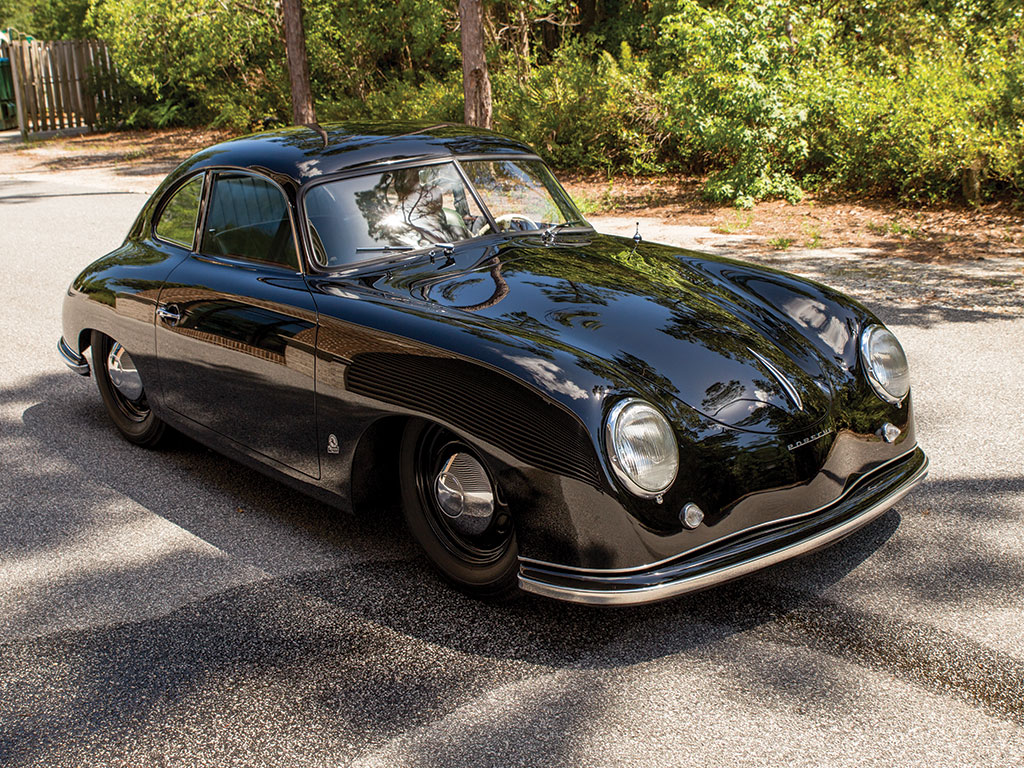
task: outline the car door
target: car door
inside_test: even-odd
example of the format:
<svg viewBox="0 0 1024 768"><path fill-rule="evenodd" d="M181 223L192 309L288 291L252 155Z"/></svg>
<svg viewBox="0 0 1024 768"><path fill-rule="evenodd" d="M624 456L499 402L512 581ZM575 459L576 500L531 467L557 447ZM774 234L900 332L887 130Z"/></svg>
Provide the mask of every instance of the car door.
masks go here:
<svg viewBox="0 0 1024 768"><path fill-rule="evenodd" d="M300 269L292 214L283 189L268 177L246 171L222 170L209 172L197 249L172 271L160 294L157 310L156 347L165 407L238 443L250 452L317 479L320 474L316 435L314 377L317 319L315 306Z"/></svg>

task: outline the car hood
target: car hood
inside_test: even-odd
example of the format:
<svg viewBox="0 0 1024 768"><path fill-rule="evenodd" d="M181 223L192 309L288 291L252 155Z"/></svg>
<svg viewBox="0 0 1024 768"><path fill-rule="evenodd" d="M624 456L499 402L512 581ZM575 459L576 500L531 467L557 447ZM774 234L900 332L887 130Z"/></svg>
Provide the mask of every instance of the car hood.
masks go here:
<svg viewBox="0 0 1024 768"><path fill-rule="evenodd" d="M581 353L604 362L640 381L658 397L673 397L710 419L729 426L755 432L789 432L810 429L830 413L833 389L826 359L792 319L708 265L722 263L693 252L602 235L568 237L547 246L537 237L518 237L476 251L445 264L394 269L375 286L434 308L450 317L462 313L540 349L546 346Z"/></svg>

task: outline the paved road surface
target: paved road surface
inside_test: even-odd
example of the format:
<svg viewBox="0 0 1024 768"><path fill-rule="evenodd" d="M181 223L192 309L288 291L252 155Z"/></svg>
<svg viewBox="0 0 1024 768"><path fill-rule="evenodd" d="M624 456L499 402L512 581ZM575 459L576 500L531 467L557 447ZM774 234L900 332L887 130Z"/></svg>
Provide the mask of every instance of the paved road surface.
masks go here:
<svg viewBox="0 0 1024 768"><path fill-rule="evenodd" d="M933 461L930 481L877 522L829 550L729 585L662 605L617 611L586 609L533 599L498 607L471 602L439 585L392 512L362 521L346 517L185 440L159 453L122 442L107 422L93 381L69 374L56 357L61 294L79 268L119 243L145 196L119 193L117 183L83 186L52 178L2 176L0 171L0 458L0 765L719 766L1014 766L1024 764L1024 429L1024 319L967 313L890 312L912 361L919 434Z"/></svg>

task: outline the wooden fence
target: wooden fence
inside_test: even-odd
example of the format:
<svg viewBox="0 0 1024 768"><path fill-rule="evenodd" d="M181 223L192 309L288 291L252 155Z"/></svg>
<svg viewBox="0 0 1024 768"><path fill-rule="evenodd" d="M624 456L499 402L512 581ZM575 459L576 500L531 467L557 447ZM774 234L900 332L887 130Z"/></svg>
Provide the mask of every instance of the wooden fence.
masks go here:
<svg viewBox="0 0 1024 768"><path fill-rule="evenodd" d="M114 119L123 98L118 73L111 60L105 42L88 40L84 41L12 41L9 46L19 126L23 137L29 133L87 126L92 128L99 122Z"/></svg>

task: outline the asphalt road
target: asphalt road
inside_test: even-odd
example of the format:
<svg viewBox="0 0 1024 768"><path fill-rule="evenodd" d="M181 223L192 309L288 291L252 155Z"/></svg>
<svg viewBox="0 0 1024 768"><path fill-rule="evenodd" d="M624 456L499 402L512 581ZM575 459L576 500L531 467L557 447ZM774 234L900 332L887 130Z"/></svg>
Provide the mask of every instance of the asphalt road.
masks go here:
<svg viewBox="0 0 1024 768"><path fill-rule="evenodd" d="M62 292L83 265L117 245L146 197L118 192L118 185L80 186L57 177L5 176L0 172L0 535L0 765L719 766L1015 766L1024 764L1024 429L1024 319L876 309L893 321L911 359L920 439L933 460L930 480L878 521L832 548L735 583L665 604L626 610L586 609L530 598L503 607L476 603L440 586L393 513L354 520L185 440L157 453L121 441L108 423L93 382L70 374L56 358Z"/></svg>

